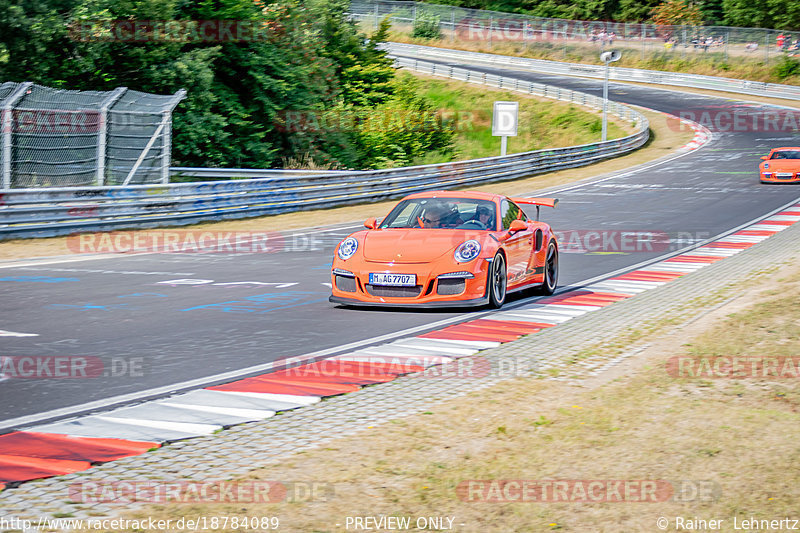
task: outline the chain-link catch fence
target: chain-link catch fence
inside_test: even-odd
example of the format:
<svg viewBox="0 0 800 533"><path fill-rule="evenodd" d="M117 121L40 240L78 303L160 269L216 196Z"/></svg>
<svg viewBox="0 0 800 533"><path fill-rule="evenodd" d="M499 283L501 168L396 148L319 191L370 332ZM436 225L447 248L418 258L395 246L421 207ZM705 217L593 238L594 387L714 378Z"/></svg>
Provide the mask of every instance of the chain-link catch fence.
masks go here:
<svg viewBox="0 0 800 533"><path fill-rule="evenodd" d="M20 188L121 185L169 182L172 111L186 94L183 89L172 95L156 95L120 88L104 92L55 89L30 83L7 82L0 85L0 162L0 176L2 189Z"/></svg>

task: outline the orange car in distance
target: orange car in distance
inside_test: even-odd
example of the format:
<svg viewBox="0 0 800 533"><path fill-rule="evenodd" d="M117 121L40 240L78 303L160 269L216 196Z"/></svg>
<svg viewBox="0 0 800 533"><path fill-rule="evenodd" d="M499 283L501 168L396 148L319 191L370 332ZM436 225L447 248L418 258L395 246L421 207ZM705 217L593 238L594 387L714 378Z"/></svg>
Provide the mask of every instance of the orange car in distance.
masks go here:
<svg viewBox="0 0 800 533"><path fill-rule="evenodd" d="M558 276L558 243L549 225L538 220L540 206L555 207L557 200L548 198L510 198L501 195L478 192L431 191L409 195L400 201L379 224L373 217L364 222L365 229L352 234L339 243L333 259L331 303L358 306L394 306L441 307L489 305L500 308L508 293L533 287L543 294L552 294L556 288ZM529 219L519 205L531 205L536 207L536 220Z"/></svg>
<svg viewBox="0 0 800 533"><path fill-rule="evenodd" d="M780 148L773 148L768 156L760 157L763 161L760 165L760 181L763 183L794 183L800 181L800 147L782 147Z"/></svg>

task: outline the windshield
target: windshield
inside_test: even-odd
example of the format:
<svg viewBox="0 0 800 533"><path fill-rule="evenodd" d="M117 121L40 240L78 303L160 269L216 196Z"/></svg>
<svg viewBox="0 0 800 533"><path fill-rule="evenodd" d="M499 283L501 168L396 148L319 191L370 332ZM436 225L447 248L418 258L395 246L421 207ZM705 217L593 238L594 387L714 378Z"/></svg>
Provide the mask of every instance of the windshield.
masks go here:
<svg viewBox="0 0 800 533"><path fill-rule="evenodd" d="M381 228L463 229L496 231L496 206L494 201L465 198L420 198L401 201L387 216L380 225Z"/></svg>
<svg viewBox="0 0 800 533"><path fill-rule="evenodd" d="M800 159L800 151L793 151L788 150L782 151L774 152L771 157L772 160L779 159Z"/></svg>

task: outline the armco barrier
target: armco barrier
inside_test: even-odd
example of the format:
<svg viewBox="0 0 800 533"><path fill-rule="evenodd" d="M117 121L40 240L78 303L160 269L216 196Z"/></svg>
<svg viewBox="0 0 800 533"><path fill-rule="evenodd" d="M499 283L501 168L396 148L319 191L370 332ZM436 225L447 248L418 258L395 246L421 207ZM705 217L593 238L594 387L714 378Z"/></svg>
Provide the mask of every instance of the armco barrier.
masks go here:
<svg viewBox="0 0 800 533"><path fill-rule="evenodd" d="M599 65L589 65L465 51L399 43L386 43L384 47L390 55L403 56L440 61L458 61L507 67L549 74L597 78L603 78L605 66ZM700 75L619 67L609 67L609 79L614 80L679 86L731 92L744 94L800 100L800 86L769 83L747 80Z"/></svg>
<svg viewBox="0 0 800 533"><path fill-rule="evenodd" d="M332 172L305 175L273 170L219 169L171 169L176 173L212 179L232 178L236 180L137 186L28 189L0 190L0 239L55 236L79 232L180 225L207 221L239 218L337 206L398 197L417 191L449 188L519 178L539 173L585 165L634 150L646 142L649 136L648 120L635 109L609 101L608 112L636 125L636 133L619 139L563 148L540 150L498 157L385 170ZM599 109L603 99L585 93L457 68L443 68L437 64L416 60L397 59L398 65L437 75L571 102Z"/></svg>

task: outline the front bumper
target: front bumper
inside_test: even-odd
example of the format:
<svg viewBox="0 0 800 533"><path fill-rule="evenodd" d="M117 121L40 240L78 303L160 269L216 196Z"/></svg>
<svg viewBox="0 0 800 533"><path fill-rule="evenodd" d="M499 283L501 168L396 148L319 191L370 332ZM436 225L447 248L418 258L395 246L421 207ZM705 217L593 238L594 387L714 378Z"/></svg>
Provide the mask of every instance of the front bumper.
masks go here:
<svg viewBox="0 0 800 533"><path fill-rule="evenodd" d="M768 183L796 183L800 182L800 173L794 173L764 172L760 172L760 178L761 182ZM777 174L791 174L791 176L780 176Z"/></svg>
<svg viewBox="0 0 800 533"><path fill-rule="evenodd" d="M480 298L467 300L433 301L435 302L419 302L411 303L407 301L398 303L388 302L365 301L351 298L346 298L330 295L329 301L336 304L365 307L402 307L427 308L473 307L478 307L488 305L489 301L488 296Z"/></svg>
<svg viewBox="0 0 800 533"><path fill-rule="evenodd" d="M346 262L334 261L331 277L332 292L329 300L334 303L357 306L432 307L477 306L488 304L486 287L487 277L491 263L483 257L464 264L395 264L364 262L347 265ZM371 273L415 274L416 278L416 285L412 287L391 287L369 284L369 275ZM440 276L454 272L467 272L473 277L457 278L441 278ZM340 271L346 271L348 275L342 275Z"/></svg>

